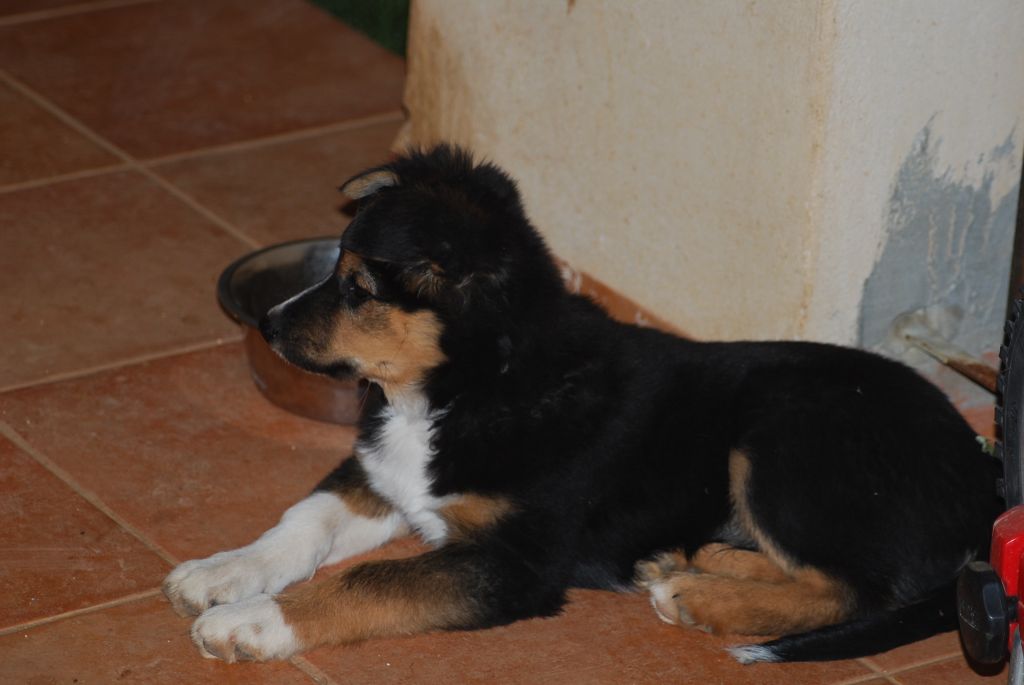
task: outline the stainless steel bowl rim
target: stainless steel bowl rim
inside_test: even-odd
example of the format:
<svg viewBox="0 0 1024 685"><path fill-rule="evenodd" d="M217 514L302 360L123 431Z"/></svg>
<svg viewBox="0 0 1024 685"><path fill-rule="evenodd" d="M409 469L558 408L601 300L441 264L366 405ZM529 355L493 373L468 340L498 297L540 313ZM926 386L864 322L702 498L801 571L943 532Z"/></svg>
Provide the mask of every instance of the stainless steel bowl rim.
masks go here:
<svg viewBox="0 0 1024 685"><path fill-rule="evenodd" d="M254 328L258 327L259 319L245 308L236 298L231 287L234 278L239 269L245 266L250 262L271 252L298 245L307 244L311 245L324 244L333 247L338 244L338 236L319 236L276 243L248 253L238 258L222 271L217 281L217 295L219 304L228 316L237 322Z"/></svg>

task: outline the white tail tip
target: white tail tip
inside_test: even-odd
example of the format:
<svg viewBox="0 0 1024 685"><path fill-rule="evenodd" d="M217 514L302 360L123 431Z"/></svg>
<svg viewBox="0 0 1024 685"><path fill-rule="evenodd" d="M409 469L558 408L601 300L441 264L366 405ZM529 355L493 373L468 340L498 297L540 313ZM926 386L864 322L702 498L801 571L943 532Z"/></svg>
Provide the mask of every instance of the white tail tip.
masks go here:
<svg viewBox="0 0 1024 685"><path fill-rule="evenodd" d="M777 662L781 659L771 648L760 645L742 645L734 647L728 649L729 654L740 663L745 665L754 663L769 662Z"/></svg>

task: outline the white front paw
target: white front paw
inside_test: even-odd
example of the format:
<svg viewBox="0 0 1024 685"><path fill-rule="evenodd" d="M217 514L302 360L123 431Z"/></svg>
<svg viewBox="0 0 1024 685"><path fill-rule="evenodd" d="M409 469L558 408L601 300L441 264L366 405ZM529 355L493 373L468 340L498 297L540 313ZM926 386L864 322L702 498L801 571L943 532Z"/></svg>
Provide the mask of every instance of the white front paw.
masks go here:
<svg viewBox="0 0 1024 685"><path fill-rule="evenodd" d="M259 660L284 659L301 650L302 646L293 629L286 622L279 606L270 595L258 595L237 603L215 606L205 611L193 624L191 631L192 640L205 658L218 658L230 663L241 660Z"/></svg>
<svg viewBox="0 0 1024 685"><path fill-rule="evenodd" d="M263 593L276 593L297 578L296 574L311 573L306 569L282 569L278 559L271 558L247 548L221 552L205 559L188 561L175 568L164 581L163 591L179 615L198 615L211 606L231 603Z"/></svg>

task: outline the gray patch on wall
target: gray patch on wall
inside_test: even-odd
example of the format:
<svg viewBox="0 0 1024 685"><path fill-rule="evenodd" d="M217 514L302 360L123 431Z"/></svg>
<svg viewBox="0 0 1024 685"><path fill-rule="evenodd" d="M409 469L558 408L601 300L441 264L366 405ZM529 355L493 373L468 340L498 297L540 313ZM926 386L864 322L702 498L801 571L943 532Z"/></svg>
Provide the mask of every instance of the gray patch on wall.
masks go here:
<svg viewBox="0 0 1024 685"><path fill-rule="evenodd" d="M930 121L917 136L912 149L897 173L889 203L885 246L865 284L860 315L860 346L893 354L887 339L894 319L903 313L926 308L941 311L949 323L943 332L958 346L976 355L997 350L1001 340L1010 269L1019 182L1005 195L994 202L990 195L997 168L1005 171L1016 152L1012 130L1003 144L979 156L978 165L986 169L978 186L954 177L950 169L940 169L936 153L942 141L933 137ZM924 357L899 355L917 367L928 367Z"/></svg>

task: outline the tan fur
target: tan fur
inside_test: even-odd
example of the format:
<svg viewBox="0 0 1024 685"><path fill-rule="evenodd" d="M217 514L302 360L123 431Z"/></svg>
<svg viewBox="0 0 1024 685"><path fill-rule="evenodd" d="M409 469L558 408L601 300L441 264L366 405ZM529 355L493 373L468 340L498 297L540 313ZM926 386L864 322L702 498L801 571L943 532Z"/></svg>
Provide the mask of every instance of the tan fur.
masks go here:
<svg viewBox="0 0 1024 685"><path fill-rule="evenodd" d="M362 268L363 261L360 256L352 252L344 252L341 257L338 264L337 271L338 275L345 277Z"/></svg>
<svg viewBox="0 0 1024 685"><path fill-rule="evenodd" d="M638 585L651 589L653 604L661 617L670 622L690 625L718 633L737 633L757 635L773 635L799 632L839 622L848 616L851 605L849 588L818 569L797 564L761 528L749 505L750 458L741 451L734 451L729 458L730 490L735 522L757 545L758 551L738 549L723 543L712 543L701 548L689 559L679 553L666 554L638 565Z"/></svg>
<svg viewBox="0 0 1024 685"><path fill-rule="evenodd" d="M376 294L376 283L370 274L366 271L362 257L352 252L345 252L340 259L337 270L338 275L343 278L351 276L359 287L372 294Z"/></svg>
<svg viewBox="0 0 1024 685"><path fill-rule="evenodd" d="M758 549L783 569L790 572L794 570L795 566L792 560L784 553L778 547L761 529L751 511L748 498L748 491L751 466L749 457L741 451L735 450L729 454L729 479L731 499L736 520L746 533L750 535L757 545Z"/></svg>
<svg viewBox="0 0 1024 685"><path fill-rule="evenodd" d="M357 515L369 518L382 518L393 511L393 507L370 488L365 472L361 467L350 475L349 479L334 490L341 498L350 510Z"/></svg>
<svg viewBox="0 0 1024 685"><path fill-rule="evenodd" d="M755 580L773 583L790 582L794 577L771 558L761 552L740 549L721 543L713 543L699 549L690 562L691 566L699 572L745 580Z"/></svg>
<svg viewBox="0 0 1024 685"><path fill-rule="evenodd" d="M355 307L339 309L325 330L311 337L304 352L311 359L328 363L346 360L355 365L358 375L380 384L389 396L400 394L402 390L421 381L429 370L446 360L439 344L443 325L434 313L427 310L408 312L375 299L366 299ZM338 275L343 278L352 277L357 284L372 295L376 291L372 275L366 272L361 256L346 252L338 264Z"/></svg>
<svg viewBox="0 0 1024 685"><path fill-rule="evenodd" d="M385 187L398 185L399 179L394 172L387 170L375 170L364 174L350 180L342 186L341 192L351 199L357 200L367 196Z"/></svg>
<svg viewBox="0 0 1024 685"><path fill-rule="evenodd" d="M667 578L661 586L662 600L657 607L663 616L678 618L678 622L705 628L717 633L737 633L755 635L773 635L804 631L838 622L848 614L847 594L844 586L814 568L797 570L788 581L778 582L735 578L705 573L678 573Z"/></svg>
<svg viewBox="0 0 1024 685"><path fill-rule="evenodd" d="M793 577L770 558L759 552L735 548L724 543L712 543L701 548L690 558L680 551L674 551L661 554L651 560L642 561L637 564L636 582L641 587L649 587L652 583L674 574L683 572L704 573L739 579L779 583L791 581Z"/></svg>
<svg viewBox="0 0 1024 685"><path fill-rule="evenodd" d="M464 538L475 532L492 526L513 509L512 505L508 500L498 497L491 497L470 494L460 496L459 499L442 507L439 513L444 518L449 530L450 538Z"/></svg>
<svg viewBox="0 0 1024 685"><path fill-rule="evenodd" d="M304 648L328 644L344 644L376 637L409 634L468 625L473 617L473 605L462 590L463 584L457 573L438 564L436 556L425 555L413 558L365 563L319 583L298 588L278 597L285 620L295 631Z"/></svg>
<svg viewBox="0 0 1024 685"><path fill-rule="evenodd" d="M440 266L432 262L424 264L416 271L410 273L405 280L405 285L409 291L419 296L425 296L432 299L438 295L444 282L443 271Z"/></svg>
<svg viewBox="0 0 1024 685"><path fill-rule="evenodd" d="M407 387L421 381L428 371L443 362L445 357L440 348L441 323L432 312L425 310L410 313L377 301L367 301L356 310L338 312L330 344L330 353L335 359L344 358L354 361L360 375L379 383L390 397L389 390Z"/></svg>

